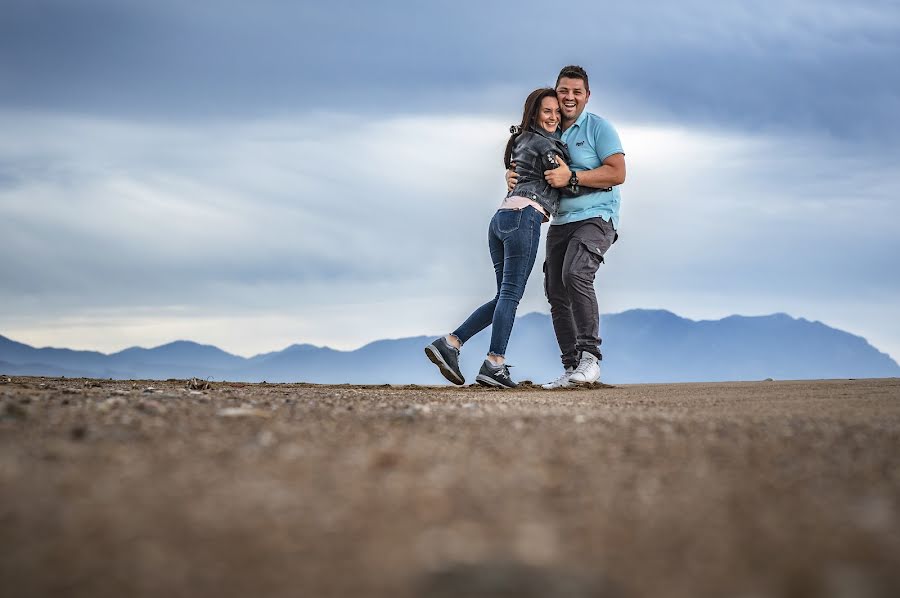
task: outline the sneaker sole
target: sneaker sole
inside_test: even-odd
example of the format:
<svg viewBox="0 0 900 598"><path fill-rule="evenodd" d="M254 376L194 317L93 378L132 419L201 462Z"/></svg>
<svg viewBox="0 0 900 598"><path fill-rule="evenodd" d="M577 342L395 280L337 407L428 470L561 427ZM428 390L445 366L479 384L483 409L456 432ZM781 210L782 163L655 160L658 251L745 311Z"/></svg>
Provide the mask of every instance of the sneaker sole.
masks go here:
<svg viewBox="0 0 900 598"><path fill-rule="evenodd" d="M425 353L429 360L437 366L443 376L453 384L460 385L466 384L464 378L457 376L445 361L438 351L433 346L429 345L425 348Z"/></svg>
<svg viewBox="0 0 900 598"><path fill-rule="evenodd" d="M514 388L516 387L507 386L487 376L479 374L476 378L476 382L483 386L499 388L508 389Z"/></svg>
<svg viewBox="0 0 900 598"><path fill-rule="evenodd" d="M541 385L541 388L545 390L553 390L561 388L568 388L575 385L575 383L567 383L569 384L553 385Z"/></svg>
<svg viewBox="0 0 900 598"><path fill-rule="evenodd" d="M575 385L579 385L592 384L598 382L600 378L599 374L596 379L592 380L587 380L583 381L575 380L570 379L570 384Z"/></svg>

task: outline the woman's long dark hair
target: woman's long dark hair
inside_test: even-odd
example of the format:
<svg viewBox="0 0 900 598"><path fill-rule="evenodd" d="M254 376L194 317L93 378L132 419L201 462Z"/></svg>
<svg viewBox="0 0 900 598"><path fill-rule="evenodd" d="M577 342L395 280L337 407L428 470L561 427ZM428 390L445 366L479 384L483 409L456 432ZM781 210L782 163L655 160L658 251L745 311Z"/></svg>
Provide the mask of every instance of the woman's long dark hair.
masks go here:
<svg viewBox="0 0 900 598"><path fill-rule="evenodd" d="M512 149L516 138L520 133L527 131L532 124L536 125L542 101L546 97L552 97L556 98L556 93L554 89L550 88L539 88L530 93L525 102L521 124L510 128L511 135L507 144L504 155L504 165L507 170L510 166Z"/></svg>

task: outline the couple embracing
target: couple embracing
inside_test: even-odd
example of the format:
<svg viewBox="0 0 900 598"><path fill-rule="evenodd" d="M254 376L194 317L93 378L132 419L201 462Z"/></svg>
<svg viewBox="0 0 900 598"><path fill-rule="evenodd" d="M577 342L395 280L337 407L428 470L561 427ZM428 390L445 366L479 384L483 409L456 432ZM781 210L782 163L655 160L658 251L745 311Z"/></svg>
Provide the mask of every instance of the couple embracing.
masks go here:
<svg viewBox="0 0 900 598"><path fill-rule="evenodd" d="M625 179L624 153L616 130L605 119L584 111L590 92L587 73L579 66L565 66L559 73L555 89L545 88L534 90L526 100L521 125L512 127L504 158L509 192L489 224L488 243L497 281L496 297L475 310L456 330L426 346L425 353L450 383L465 384L458 362L460 349L470 338L491 324L492 330L489 352L475 379L481 385L504 388L515 388L504 357L518 306L537 255L541 224L552 219L548 232L544 265L545 287L564 371L559 378L542 386L549 389L596 382L600 376L599 310L593 280L605 254L617 237L620 197L618 187Z"/></svg>

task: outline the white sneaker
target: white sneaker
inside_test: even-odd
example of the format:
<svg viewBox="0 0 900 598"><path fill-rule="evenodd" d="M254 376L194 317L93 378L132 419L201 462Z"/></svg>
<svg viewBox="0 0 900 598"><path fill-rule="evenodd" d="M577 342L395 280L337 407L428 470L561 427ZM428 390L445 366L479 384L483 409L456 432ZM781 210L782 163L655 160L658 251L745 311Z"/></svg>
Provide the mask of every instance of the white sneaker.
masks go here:
<svg viewBox="0 0 900 598"><path fill-rule="evenodd" d="M598 358L589 352L583 351L580 362L569 378L569 382L576 384L584 384L596 382L600 377L600 367Z"/></svg>
<svg viewBox="0 0 900 598"><path fill-rule="evenodd" d="M541 387L544 389L549 389L564 388L572 386L572 384L569 380L569 378L572 374L574 372L574 368L566 368L566 369L562 375L553 381L542 385Z"/></svg>

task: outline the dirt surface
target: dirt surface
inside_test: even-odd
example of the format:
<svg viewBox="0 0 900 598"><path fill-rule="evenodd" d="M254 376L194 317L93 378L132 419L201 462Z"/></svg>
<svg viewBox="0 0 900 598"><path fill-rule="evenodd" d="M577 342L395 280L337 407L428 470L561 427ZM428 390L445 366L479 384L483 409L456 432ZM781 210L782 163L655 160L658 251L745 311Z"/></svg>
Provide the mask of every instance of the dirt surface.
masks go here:
<svg viewBox="0 0 900 598"><path fill-rule="evenodd" d="M499 596L886 598L900 593L900 380L641 385L565 391L215 383L208 390L188 390L185 381L110 381L2 377L0 389L0 596L230 596Z"/></svg>

